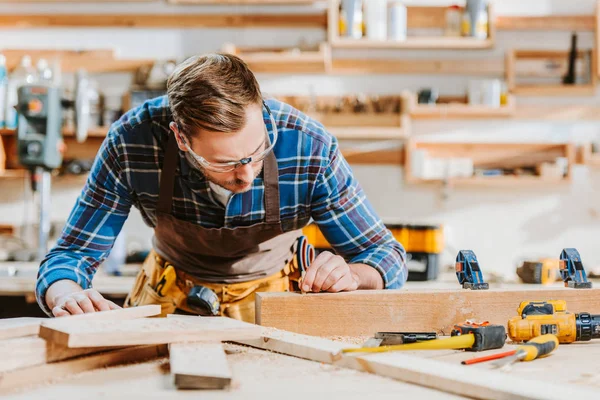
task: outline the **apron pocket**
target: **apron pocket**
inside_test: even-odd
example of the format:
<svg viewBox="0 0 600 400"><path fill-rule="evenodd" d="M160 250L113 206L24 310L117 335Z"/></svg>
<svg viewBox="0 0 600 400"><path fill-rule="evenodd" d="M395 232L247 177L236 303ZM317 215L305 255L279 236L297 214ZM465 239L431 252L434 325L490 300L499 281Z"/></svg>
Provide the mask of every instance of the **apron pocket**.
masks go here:
<svg viewBox="0 0 600 400"><path fill-rule="evenodd" d="M165 317L167 314L171 314L175 312L176 308L175 299L171 296L167 295L162 297L158 295L154 289L147 283L143 285L143 286L140 294L135 302L132 302L132 306L136 306L151 305L156 304L161 306L161 317Z"/></svg>

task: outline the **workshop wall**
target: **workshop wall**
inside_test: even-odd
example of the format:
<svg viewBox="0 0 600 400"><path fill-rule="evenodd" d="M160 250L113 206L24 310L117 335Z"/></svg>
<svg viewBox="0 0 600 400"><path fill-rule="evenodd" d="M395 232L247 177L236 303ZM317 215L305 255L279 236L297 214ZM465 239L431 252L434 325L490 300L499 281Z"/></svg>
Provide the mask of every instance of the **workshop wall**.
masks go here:
<svg viewBox="0 0 600 400"><path fill-rule="evenodd" d="M513 275L515 262L526 256L558 256L564 247L578 248L588 269L600 264L595 238L600 237L600 171L576 165L572 185L531 189L516 188L456 189L446 190L435 187L403 184L402 168L383 166L354 166L354 171L381 216L388 222L441 223L445 225L447 242L443 262L452 263L458 249L473 249L485 271L492 271L505 275ZM220 49L224 42L256 46L293 46L301 39L315 43L325 40L325 32L317 29L11 29L0 31L0 48L104 49L115 48L119 55L129 58L182 59L187 56ZM435 87L447 95L464 94L469 77L460 76L378 75L368 76L270 75L258 74L264 92L272 94L338 94L362 92L399 94L403 89L417 90L423 87ZM548 122L536 121L508 122L500 120L470 121L413 122L413 135L435 135L447 140L468 140L583 141L600 135L600 125L588 122ZM509 32L499 31L495 48L488 51L375 51L345 50L339 53L353 57L420 58L464 58L466 63L475 63L488 57L500 57L508 48L543 49L569 48L570 32ZM596 6L594 0L561 1L538 0L532 1L496 0L497 14L592 14ZM24 220L23 200L27 192L21 181L5 180L0 183L0 223L22 224ZM141 12L174 12L207 10L232 10L228 7L171 7L160 3L140 4L79 4L76 12ZM56 181L53 190L52 219L60 223L66 219L82 185ZM117 104L132 80L128 74L106 74L95 77L109 104ZM73 4L1 4L0 13L73 12ZM149 246L151 231L144 228L138 212L134 211L125 226L128 242L134 247ZM572 98L517 98L519 105L528 102L555 104L599 104L600 96ZM594 35L581 33L579 37L579 47L592 47ZM251 13L282 8L246 6L238 8ZM449 4L449 1L418 1L413 4ZM285 10L307 11L313 7L290 7Z"/></svg>

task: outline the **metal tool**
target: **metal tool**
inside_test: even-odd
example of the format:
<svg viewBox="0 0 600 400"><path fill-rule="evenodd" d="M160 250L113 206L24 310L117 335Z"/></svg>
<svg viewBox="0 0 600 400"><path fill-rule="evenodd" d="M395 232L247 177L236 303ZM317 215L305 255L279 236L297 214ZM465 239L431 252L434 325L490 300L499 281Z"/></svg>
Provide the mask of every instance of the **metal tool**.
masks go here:
<svg viewBox="0 0 600 400"><path fill-rule="evenodd" d="M412 343L423 341L434 340L438 338L437 332L377 332L374 337L367 340L363 345L363 347L375 347L393 345Z"/></svg>
<svg viewBox="0 0 600 400"><path fill-rule="evenodd" d="M455 264L457 279L464 289L481 290L485 290L489 289L489 284L485 282L478 262L474 252L471 250L461 250L457 255Z"/></svg>
<svg viewBox="0 0 600 400"><path fill-rule="evenodd" d="M42 260L46 255L51 222L50 210L51 172L62 164L62 153L65 149L62 134L62 108L75 108L75 128L76 138L80 143L86 140L89 122L90 102L88 92L89 83L84 71L79 71L76 76L75 100L63 100L61 87L55 84L43 82L32 84L26 84L18 88L18 101L16 106L18 113L17 140L17 152L20 164L30 169L31 186L34 193L39 192L39 215L40 223L37 254L37 259Z"/></svg>
<svg viewBox="0 0 600 400"><path fill-rule="evenodd" d="M516 352L516 350L510 350L512 351L508 351L480 357L470 359L462 361L461 362L462 365L470 365L474 364L488 361L502 358L514 355Z"/></svg>
<svg viewBox="0 0 600 400"><path fill-rule="evenodd" d="M392 351L425 350L437 350L460 349L470 351L480 351L501 348L505 345L506 333L504 326L498 325L492 325L487 323L479 324L466 323L461 325L455 325L454 333L452 337L445 339L438 339L405 344L375 347L346 348L341 351L345 353L361 352L374 353Z"/></svg>
<svg viewBox="0 0 600 400"><path fill-rule="evenodd" d="M573 248L566 248L561 252L560 259L560 272L566 288L567 287L579 289L584 288L592 288L592 283L587 280L587 276L578 251Z"/></svg>
<svg viewBox="0 0 600 400"><path fill-rule="evenodd" d="M203 316L216 316L220 314L220 302L215 292L204 286L198 285L193 287L192 287L187 296L187 304L189 308Z"/></svg>
<svg viewBox="0 0 600 400"><path fill-rule="evenodd" d="M531 361L548 355L558 347L559 341L555 335L549 334L538 336L532 339L525 344L518 347L515 354L504 359L494 362L493 364L495 368L508 369L511 364L518 361Z"/></svg>
<svg viewBox="0 0 600 400"><path fill-rule="evenodd" d="M508 321L508 335L514 342L522 342L530 340L535 337L547 334L557 335L559 343L571 343L577 341L588 341L592 339L600 339L600 315L592 315L586 312L578 313L571 313L566 310L566 301L562 300L553 300L551 301L526 301L521 303L517 311L519 315L512 318Z"/></svg>
<svg viewBox="0 0 600 400"><path fill-rule="evenodd" d="M538 261L525 261L517 268L516 272L519 277L524 283L533 284L549 285L561 279L560 269L559 265L560 263L558 259L541 259Z"/></svg>

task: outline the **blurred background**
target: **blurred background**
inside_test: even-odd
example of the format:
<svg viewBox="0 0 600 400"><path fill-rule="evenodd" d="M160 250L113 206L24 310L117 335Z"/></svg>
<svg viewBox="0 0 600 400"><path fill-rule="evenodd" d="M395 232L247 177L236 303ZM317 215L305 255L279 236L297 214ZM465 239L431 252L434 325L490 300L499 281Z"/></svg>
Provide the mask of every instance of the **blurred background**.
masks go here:
<svg viewBox="0 0 600 400"><path fill-rule="evenodd" d="M343 152L377 212L410 253L410 281L454 279L454 265L458 250L473 249L487 280L518 281L517 269L525 262L543 270L553 282L562 248L577 248L590 276L600 263L597 241L600 236L600 99L597 86L599 68L597 60L599 7L597 0L472 0L455 2L442 0L223 0L20 1L0 0L0 229L0 315L9 316L12 302L28 303L34 310L33 287L42 247L53 246L83 186L92 161L111 123L131 108L165 92L165 80L177 63L192 55L220 51L238 54L254 70L265 94L279 98L323 122L340 140ZM97 288L119 300L127 293L139 264L150 248L151 231L134 208L118 241L95 281ZM18 88L24 83L44 83L54 88L46 98L50 112L44 119L30 118L40 104L29 102L17 120ZM319 248L328 247L316 228L307 226L306 235ZM43 137L28 136L16 121L26 121L45 133ZM62 136L66 145L59 160L53 153ZM22 98L34 98L36 93L23 93Z"/></svg>

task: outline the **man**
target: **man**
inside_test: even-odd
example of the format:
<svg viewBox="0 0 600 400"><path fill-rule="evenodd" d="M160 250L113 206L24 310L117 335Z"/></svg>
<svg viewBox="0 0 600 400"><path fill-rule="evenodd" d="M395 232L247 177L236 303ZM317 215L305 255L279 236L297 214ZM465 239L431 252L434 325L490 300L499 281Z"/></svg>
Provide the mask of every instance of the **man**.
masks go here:
<svg viewBox="0 0 600 400"><path fill-rule="evenodd" d="M263 100L257 81L244 62L232 55L213 54L189 59L177 67L167 83L167 95L150 101L126 114L112 126L100 150L87 182L71 214L60 239L41 264L36 292L38 302L48 315L61 316L105 310L118 307L91 288L93 275L110 250L133 205L139 209L146 223L154 229L153 249L124 305L161 304L164 314L177 311L208 315L220 314L248 321L254 321L254 293L258 291L287 291L290 287L290 274L295 273L289 261L301 235L301 229L313 219L338 254L323 252L316 257L301 282L303 290L309 292L336 292L363 289L399 288L407 278L404 248L393 237L373 210L339 150L337 141L321 124L288 105L273 99Z"/></svg>

